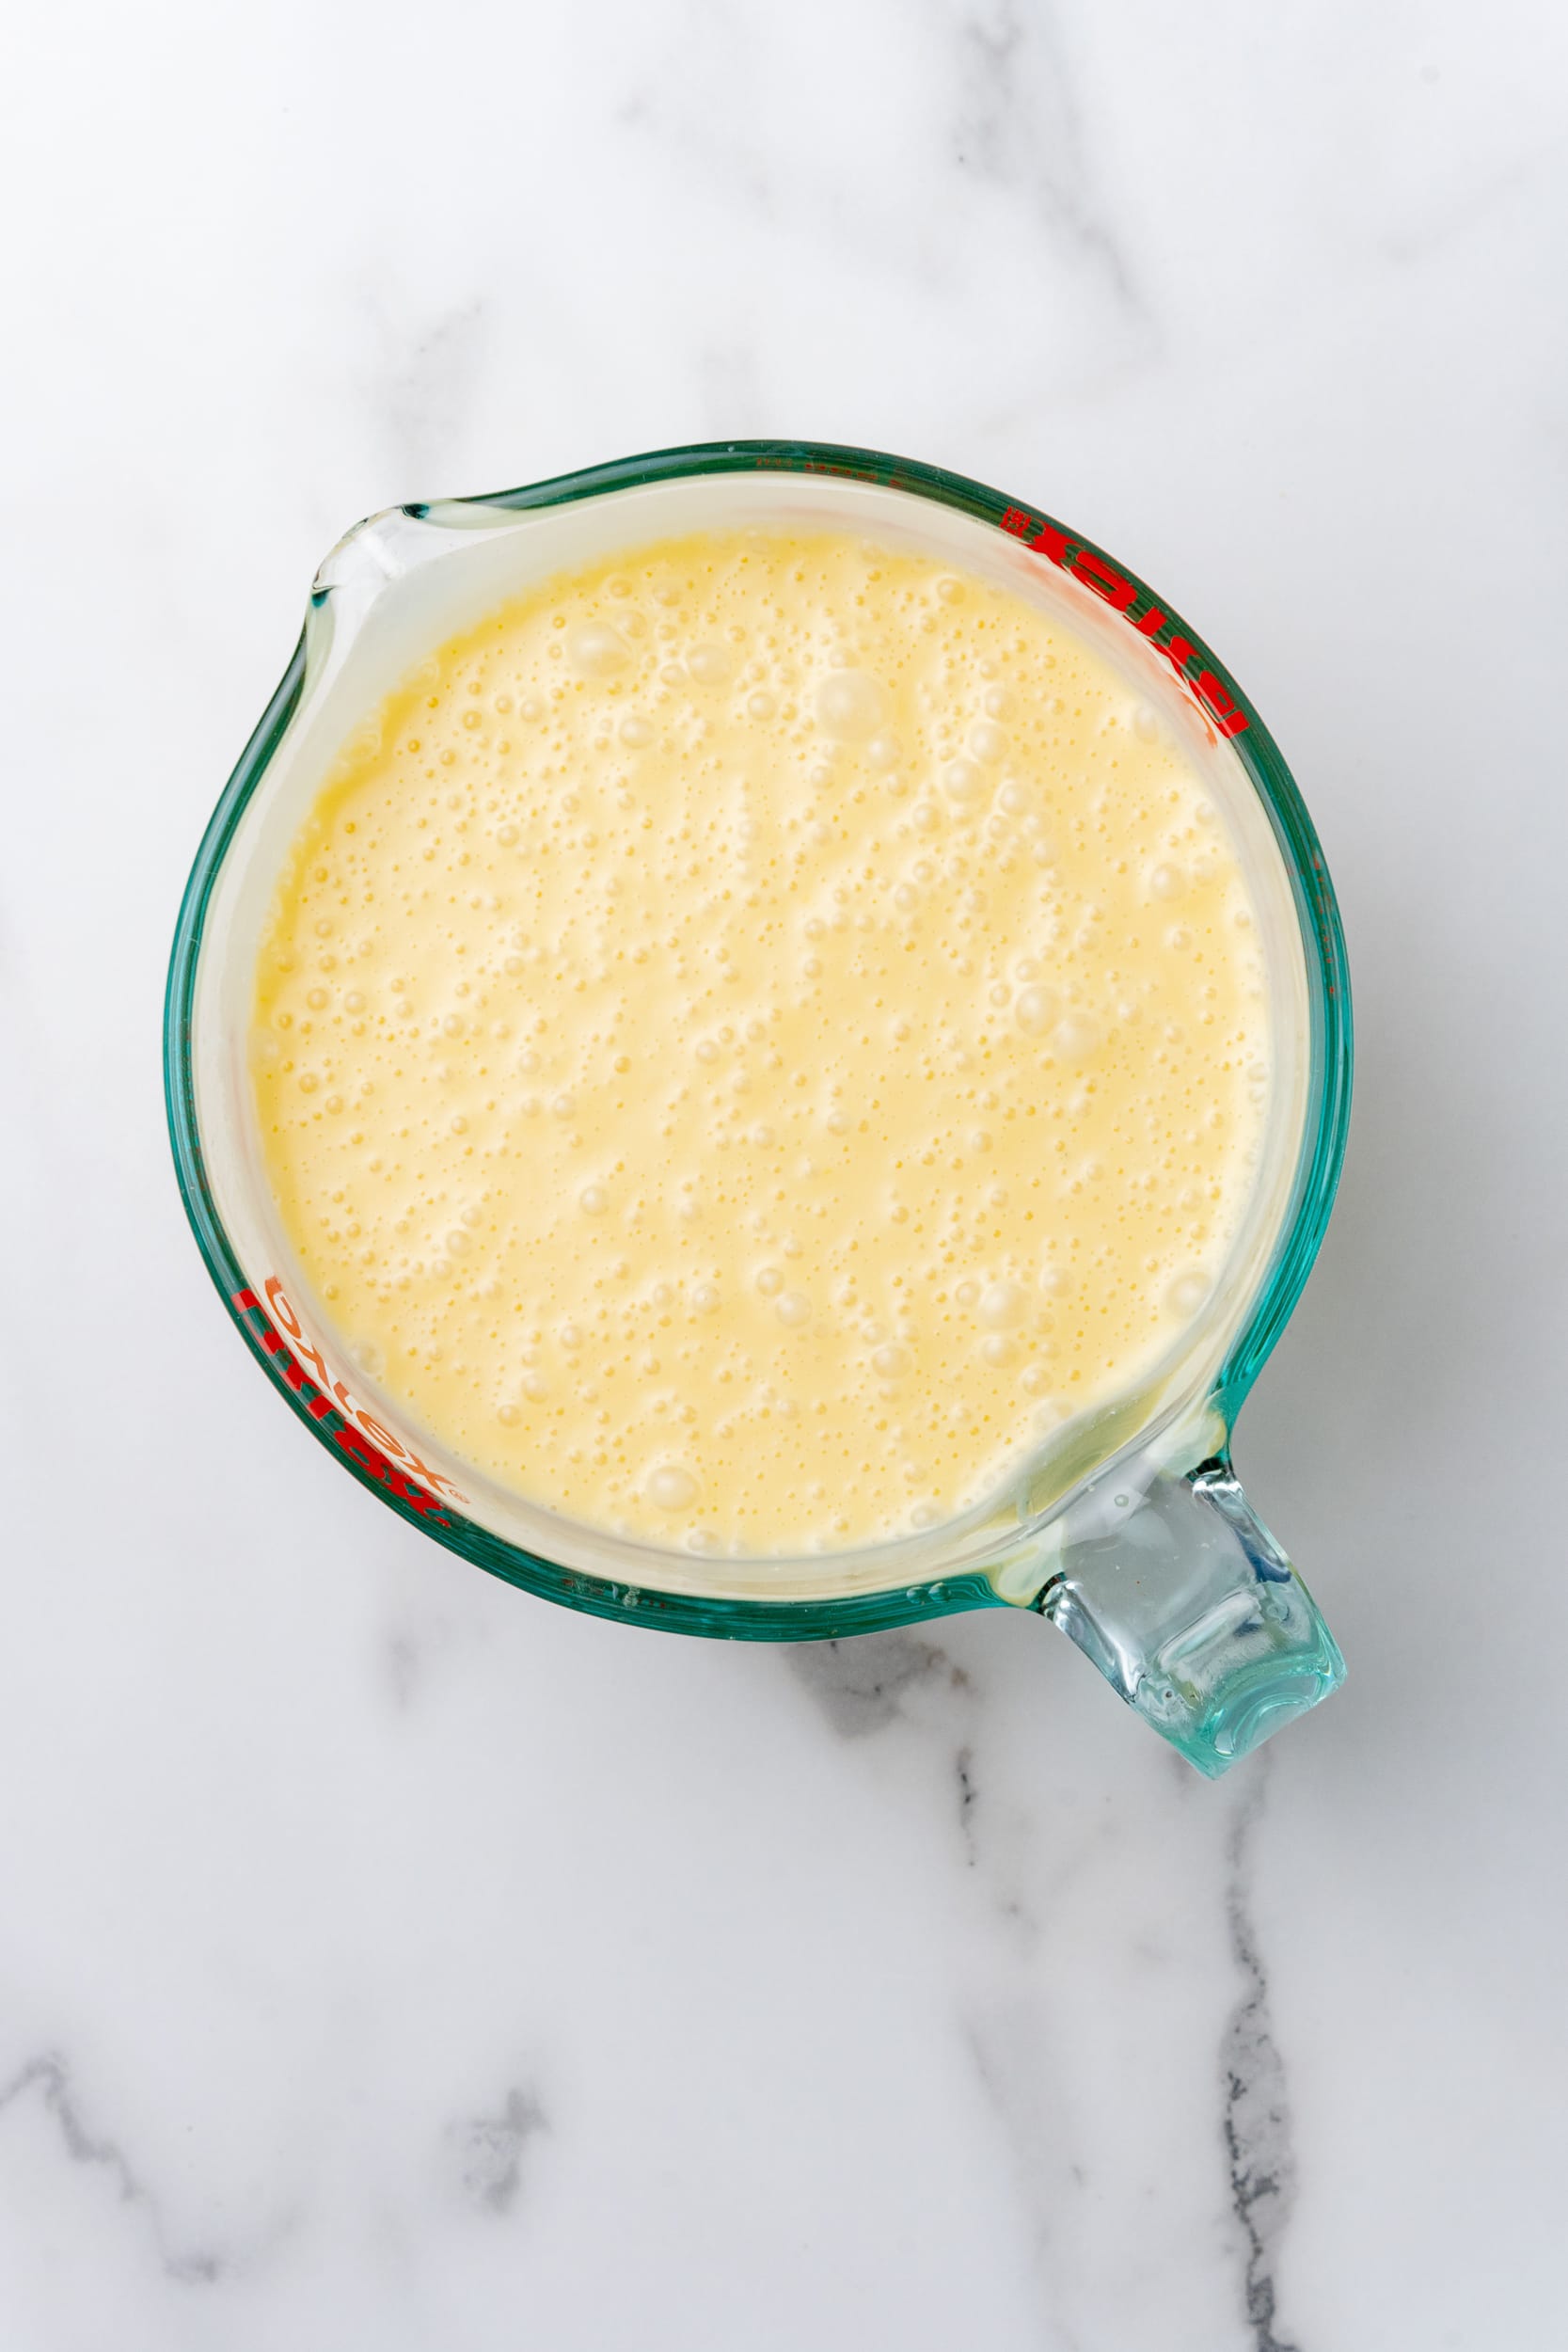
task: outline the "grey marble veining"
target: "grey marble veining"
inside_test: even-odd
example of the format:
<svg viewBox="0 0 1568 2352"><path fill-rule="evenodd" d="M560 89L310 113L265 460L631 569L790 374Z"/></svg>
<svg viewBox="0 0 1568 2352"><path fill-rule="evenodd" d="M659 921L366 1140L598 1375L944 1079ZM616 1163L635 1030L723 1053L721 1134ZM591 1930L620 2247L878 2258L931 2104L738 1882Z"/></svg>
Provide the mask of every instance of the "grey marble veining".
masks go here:
<svg viewBox="0 0 1568 2352"><path fill-rule="evenodd" d="M62 2055L52 2050L26 2061L0 2090L0 2115L15 2102L34 2102L57 2134L57 2148L70 2165L97 2169L120 2204L133 2207L146 2222L148 2236L165 2278L182 2283L214 2283L233 2267L230 2256L206 2249L177 2250L167 2243L157 2198L134 2169L119 2142L93 2129L86 2120L73 2087L69 2064Z"/></svg>
<svg viewBox="0 0 1568 2352"><path fill-rule="evenodd" d="M514 2087L507 2091L499 2115L478 2117L451 2127L451 2137L460 2168L463 2190L478 2208L499 2217L508 2214L517 2200L522 2182L525 2150L535 2134L547 2128L547 2119L533 2096Z"/></svg>
<svg viewBox="0 0 1568 2352"><path fill-rule="evenodd" d="M1275 2330L1277 2305L1275 2257L1295 2203L1296 2168L1287 2079L1271 2016L1266 1964L1250 1910L1249 1882L1253 1837L1263 1809L1269 1758L1261 1756L1238 1804L1230 1833L1226 1905L1232 1952L1243 1987L1227 2025L1219 2057L1224 2089L1223 2138L1232 2204L1244 2242L1243 2295L1246 2316L1256 2334L1258 2352L1299 2352Z"/></svg>
<svg viewBox="0 0 1568 2352"><path fill-rule="evenodd" d="M1004 2352L1478 2352L1556 2341L1563 2108L1561 1814L1568 1739L1551 1679L1568 1628L1555 1512L1565 1313L1558 552L1563 533L1564 19L1537 1L1277 11L1022 0L448 8L287 0L242 22L176 0L127 13L93 0L21 28L7 149L6 831L0 906L6 1636L0 1658L0 2344L7 2352L449 2352L992 2347ZM1076 522L1171 595L1246 683L1303 782L1342 895L1357 992L1361 1087L1341 1201L1318 1274L1240 1429L1241 1470L1316 1589L1352 1665L1346 1692L1216 1789L1161 1749L1049 1627L1001 1613L801 1650L679 1642L572 1617L488 1581L380 1513L280 1412L229 1332L182 1225L161 1122L159 998L179 890L218 788L285 661L315 563L358 515L694 437L786 432L876 444L958 467Z"/></svg>

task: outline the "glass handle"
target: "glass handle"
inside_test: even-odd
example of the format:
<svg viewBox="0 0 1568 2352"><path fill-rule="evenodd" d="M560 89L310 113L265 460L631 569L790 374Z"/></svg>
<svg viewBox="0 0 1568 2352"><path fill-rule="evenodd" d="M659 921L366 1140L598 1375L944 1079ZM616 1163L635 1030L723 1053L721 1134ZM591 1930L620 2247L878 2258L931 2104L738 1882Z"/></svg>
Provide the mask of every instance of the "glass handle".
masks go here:
<svg viewBox="0 0 1568 2352"><path fill-rule="evenodd" d="M1310 1595L1277 1543L1253 1511L1225 1454L1221 1453L1183 1473L1167 1469L1111 1471L1093 1483L1057 1524L1053 1571L1033 1605L1074 1641L1127 1703L1208 1777L1216 1778L1282 1726L1331 1693L1345 1678L1344 1661Z"/></svg>

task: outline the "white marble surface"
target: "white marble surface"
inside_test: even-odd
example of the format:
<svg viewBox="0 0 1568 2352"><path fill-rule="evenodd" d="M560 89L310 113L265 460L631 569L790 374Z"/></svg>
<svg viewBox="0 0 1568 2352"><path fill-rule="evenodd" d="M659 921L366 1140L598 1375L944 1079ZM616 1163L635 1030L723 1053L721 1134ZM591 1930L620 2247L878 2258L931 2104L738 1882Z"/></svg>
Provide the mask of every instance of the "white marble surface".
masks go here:
<svg viewBox="0 0 1568 2352"><path fill-rule="evenodd" d="M5 1627L0 1694L0 2332L7 2352L853 2352L1469 2351L1556 2342L1560 2326L1567 1597L1557 1488L1563 1361L1563 925L1564 16L1545 0L1319 0L1319 5L600 0L600 5L62 3L14 26L6 152L4 1022ZM1352 1661L1348 1691L1216 1789L1178 1764L1045 1627L999 1614L830 1652L733 1648L625 1632L521 1598L404 1530L304 1438L226 1327L176 1200L160 1108L159 998L177 898L205 815L289 651L314 561L361 512L697 437L784 432L866 442L951 464L1069 517L1171 593L1245 680L1304 782L1340 885L1358 989L1361 1089L1342 1204L1309 1294L1241 1429L1240 1466L1311 1581Z"/></svg>

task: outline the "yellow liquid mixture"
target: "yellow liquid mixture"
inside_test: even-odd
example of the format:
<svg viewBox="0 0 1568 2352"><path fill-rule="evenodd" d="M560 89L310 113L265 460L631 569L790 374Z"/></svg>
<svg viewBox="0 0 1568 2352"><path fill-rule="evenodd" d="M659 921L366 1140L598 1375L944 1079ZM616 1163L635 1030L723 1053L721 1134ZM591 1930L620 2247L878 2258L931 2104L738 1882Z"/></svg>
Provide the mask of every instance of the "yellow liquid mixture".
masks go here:
<svg viewBox="0 0 1568 2352"><path fill-rule="evenodd" d="M261 1134L283 1229L345 1346L432 1438L512 1489L581 1521L697 1550L783 1552L857 1546L945 1520L990 1490L1062 1419L1131 1388L1202 1305L1243 1215L1260 1150L1271 1052L1259 928L1237 854L1196 771L1088 645L1008 592L844 536L733 532L672 540L546 585L446 645L408 679L339 763L291 851L260 951L251 1059Z"/></svg>

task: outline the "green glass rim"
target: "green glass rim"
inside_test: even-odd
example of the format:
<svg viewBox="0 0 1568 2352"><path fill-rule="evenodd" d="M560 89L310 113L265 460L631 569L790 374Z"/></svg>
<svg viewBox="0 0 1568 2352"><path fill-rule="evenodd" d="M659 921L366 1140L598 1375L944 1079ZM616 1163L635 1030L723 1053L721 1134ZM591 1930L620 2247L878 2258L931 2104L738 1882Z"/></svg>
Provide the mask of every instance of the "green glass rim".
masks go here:
<svg viewBox="0 0 1568 2352"><path fill-rule="evenodd" d="M1103 596L1114 580L1116 609L1168 659L1188 684L1202 676L1211 705L1241 718L1228 739L1268 816L1287 868L1303 937L1309 1015L1309 1056L1302 1140L1288 1207L1269 1266L1213 1386L1214 1404L1227 1430L1298 1300L1323 1239L1340 1176L1349 1120L1354 1058L1348 962L1335 895L1315 829L1279 749L1239 684L1173 607L1102 548L1041 510L954 472L867 449L801 440L728 440L650 452L501 492L439 503L517 514L697 475L780 472L865 483L927 499L1039 546ZM168 970L164 1029L166 1106L177 1181L198 1247L231 1321L293 1414L383 1502L460 1556L520 1588L588 1613L703 1636L767 1641L834 1639L979 1607L1006 1605L984 1573L974 1570L896 1589L793 1601L670 1593L587 1575L524 1549L422 1497L392 1491L377 1469L337 1442L345 1417L312 1405L285 1376L259 1314L241 1306L251 1279L237 1259L213 1197L196 1109L192 1035L195 991L209 903L235 830L289 727L306 687L307 642L303 631L281 679L231 773L204 833L182 899ZM411 503L403 511L423 520L434 504Z"/></svg>

